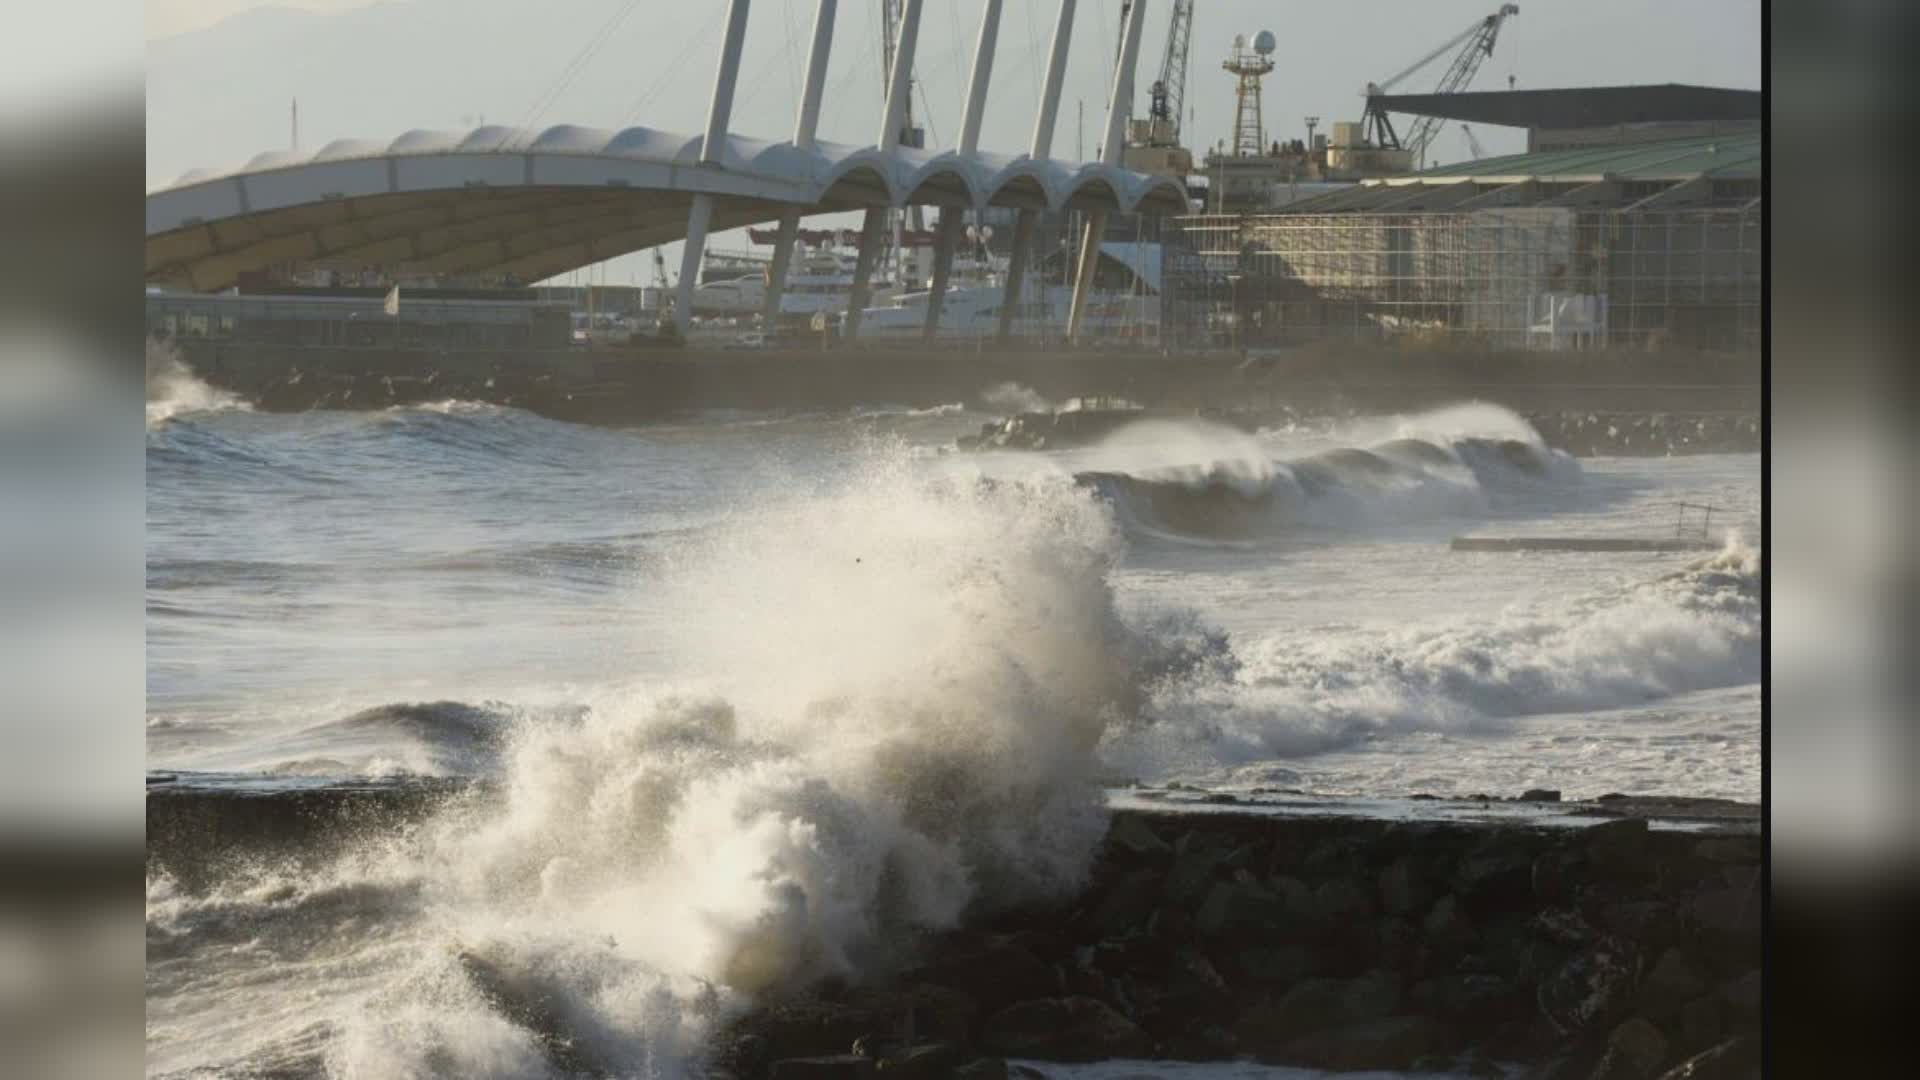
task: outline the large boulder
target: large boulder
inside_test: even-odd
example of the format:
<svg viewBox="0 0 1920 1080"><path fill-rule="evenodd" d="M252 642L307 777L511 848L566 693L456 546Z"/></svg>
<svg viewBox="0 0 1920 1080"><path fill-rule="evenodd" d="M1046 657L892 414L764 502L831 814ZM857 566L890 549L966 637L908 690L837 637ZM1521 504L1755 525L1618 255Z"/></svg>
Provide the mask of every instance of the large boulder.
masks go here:
<svg viewBox="0 0 1920 1080"><path fill-rule="evenodd" d="M1089 923L1098 937L1111 938L1144 930L1158 900L1164 875L1159 871L1143 867L1126 876L1110 889L1094 908L1089 917Z"/></svg>
<svg viewBox="0 0 1920 1080"><path fill-rule="evenodd" d="M1539 982L1536 993L1539 1011L1561 1034L1574 1034L1611 1020L1624 1008L1636 984L1639 971L1638 953L1628 943L1606 938L1575 954Z"/></svg>
<svg viewBox="0 0 1920 1080"><path fill-rule="evenodd" d="M1010 1002L1054 995L1061 991L1060 980L1054 968L1038 960L1031 951L1007 935L963 940L938 954L932 962L911 973L916 980L958 990L973 999L985 1013Z"/></svg>
<svg viewBox="0 0 1920 1080"><path fill-rule="evenodd" d="M1601 870L1618 874L1636 874L1646 871L1649 862L1648 823L1644 818L1622 818L1589 827L1584 834L1586 855Z"/></svg>
<svg viewBox="0 0 1920 1080"><path fill-rule="evenodd" d="M1289 917L1286 902L1277 895L1250 883L1223 880L1214 884L1195 917L1196 930L1208 938L1230 937L1238 940L1270 938L1286 929Z"/></svg>
<svg viewBox="0 0 1920 1080"><path fill-rule="evenodd" d="M1606 1048L1592 1075L1593 1080L1654 1080L1668 1056L1668 1040L1654 1024L1642 1017L1633 1017L1616 1027L1609 1037Z"/></svg>
<svg viewBox="0 0 1920 1080"><path fill-rule="evenodd" d="M1404 1070L1412 1068L1417 1060L1434 1052L1445 1041L1447 1034L1443 1026L1428 1017L1402 1015L1389 1017L1315 1031L1291 1040L1275 1058L1276 1062L1344 1072L1370 1070Z"/></svg>
<svg viewBox="0 0 1920 1080"><path fill-rule="evenodd" d="M854 1080L873 1077L876 1073L876 1062L871 1058L849 1053L783 1059L773 1063L769 1074L772 1080Z"/></svg>
<svg viewBox="0 0 1920 1080"><path fill-rule="evenodd" d="M980 1042L984 1049L1003 1056L1067 1062L1082 1062L1149 1055L1153 1049L1152 1041L1138 1026L1103 1002L1085 996L1028 1000L1016 1003L989 1017L983 1025Z"/></svg>
<svg viewBox="0 0 1920 1080"><path fill-rule="evenodd" d="M1166 855L1172 850L1153 830L1145 821L1131 814L1118 814L1112 821L1106 838L1109 845L1136 858L1148 859Z"/></svg>
<svg viewBox="0 0 1920 1080"><path fill-rule="evenodd" d="M1680 949L1670 947L1663 952L1648 973L1639 991L1638 1008L1641 1013L1656 1020L1666 1020L1677 1016L1688 1003L1700 997L1708 988L1707 976Z"/></svg>
<svg viewBox="0 0 1920 1080"><path fill-rule="evenodd" d="M1406 916L1424 909L1433 898L1434 888L1424 872L1422 861L1412 856L1401 856L1393 861L1379 876L1379 889L1382 905L1387 912L1394 915Z"/></svg>

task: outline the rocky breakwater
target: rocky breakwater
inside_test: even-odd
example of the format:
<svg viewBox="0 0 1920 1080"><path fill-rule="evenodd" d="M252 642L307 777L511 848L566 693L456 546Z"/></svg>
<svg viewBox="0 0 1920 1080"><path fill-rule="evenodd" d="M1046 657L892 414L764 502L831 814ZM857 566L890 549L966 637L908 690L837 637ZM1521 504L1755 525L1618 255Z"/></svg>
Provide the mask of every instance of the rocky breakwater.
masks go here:
<svg viewBox="0 0 1920 1080"><path fill-rule="evenodd" d="M1088 885L1070 905L996 914L917 944L911 963L864 985L826 985L766 1002L721 1038L715 1066L732 1076L1005 1076L1009 1057L1067 1062L1120 1058L1242 1060L1334 1070L1415 1069L1495 1076L1517 1063L1521 1075L1586 1080L1759 1075L1761 844L1750 823L1691 832L1651 830L1644 818L1622 816L1584 827L1118 811Z"/></svg>

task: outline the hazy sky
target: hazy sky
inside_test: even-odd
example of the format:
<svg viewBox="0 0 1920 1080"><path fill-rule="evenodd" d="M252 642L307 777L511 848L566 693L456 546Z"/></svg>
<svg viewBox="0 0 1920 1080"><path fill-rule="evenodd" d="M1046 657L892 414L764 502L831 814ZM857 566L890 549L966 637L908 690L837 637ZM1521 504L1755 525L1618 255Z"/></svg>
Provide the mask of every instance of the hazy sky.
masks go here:
<svg viewBox="0 0 1920 1080"><path fill-rule="evenodd" d="M692 133L703 128L725 6L721 0L385 0L301 0L283 5L240 0L148 0L148 184L159 187L194 167L232 165L289 143L289 101L299 97L303 145L316 147L336 137L390 138L412 128L461 129L477 122L653 127ZM1234 108L1233 77L1219 68L1235 33L1271 28L1279 38L1276 70L1265 82L1264 109L1270 139L1305 137L1303 116L1358 120L1364 83L1388 77L1494 8L1498 0L1199 0L1195 19L1187 94L1194 116L1185 141L1197 151L1226 136ZM1761 86L1760 0L1523 0L1474 87L1542 87L1675 82L1750 88ZM780 138L791 132L814 0L755 0L732 127L738 133ZM998 56L981 138L984 149L1019 153L1029 140L1057 0L1005 0ZM820 132L823 139L855 143L873 140L881 107L878 0L841 0ZM929 0L923 19L915 110L934 148L954 142L982 0ZM1098 142L1118 31L1119 0L1081 0L1055 148L1061 158ZM1170 0L1149 0L1137 109L1160 61ZM1524 149L1523 132L1487 127L1474 132L1492 155ZM1429 152L1429 162L1460 160L1468 151L1456 125L1448 125ZM1430 89L1440 76L1445 57L1402 86L1407 91ZM583 50L592 53L572 80L561 78Z"/></svg>

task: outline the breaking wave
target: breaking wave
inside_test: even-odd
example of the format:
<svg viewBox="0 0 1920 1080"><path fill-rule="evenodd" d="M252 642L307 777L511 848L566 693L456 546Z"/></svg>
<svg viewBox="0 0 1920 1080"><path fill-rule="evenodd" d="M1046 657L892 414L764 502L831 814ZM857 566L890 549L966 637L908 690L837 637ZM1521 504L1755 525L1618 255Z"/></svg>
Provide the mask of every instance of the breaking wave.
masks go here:
<svg viewBox="0 0 1920 1080"><path fill-rule="evenodd" d="M1643 704L1690 692L1754 683L1760 676L1762 611L1759 554L1732 537L1723 551L1662 577L1587 592L1555 605L1514 610L1494 619L1432 624L1398 631L1325 637L1309 632L1235 644L1239 665L1208 681L1189 681L1163 686L1137 725L1116 726L1103 749L1117 766L1141 774L1184 766L1232 764L1341 749L1387 734L1420 731L1464 732L1497 729L1505 719L1525 715L1597 711Z"/></svg>
<svg viewBox="0 0 1920 1080"><path fill-rule="evenodd" d="M1575 460L1534 440L1459 436L1442 441L1402 436L1367 447L1340 447L1282 461L1268 460L1253 437L1239 434L1225 456L1200 457L1197 465L1145 467L1136 471L1089 470L1076 477L1110 501L1130 529L1147 534L1236 539L1274 536L1305 529L1359 529L1489 513L1513 497L1576 485L1581 472Z"/></svg>
<svg viewBox="0 0 1920 1080"><path fill-rule="evenodd" d="M1097 748L1108 726L1135 716L1156 682L1197 667L1191 654L1223 644L1176 621L1123 619L1109 583L1123 544L1108 508L1062 476L1018 483L920 475L905 452L876 454L843 483L745 507L668 557L665 588L681 615L670 643L687 684L626 692L567 718L519 721L497 734L495 713L454 705L369 710L334 726L397 727L446 744L498 745L497 798L461 803L424 823L407 842L277 886L234 882L227 895L294 914L359 882L418 913L409 932L426 938L381 983L328 1021L327 1067L350 1074L524 1075L578 1066L614 1075L675 1071L715 1026L762 992L904 962L917 930L952 926L963 913L1067 894L1081 883L1105 823ZM171 935L194 932L186 911L212 910L170 884L149 884L149 922Z"/></svg>
<svg viewBox="0 0 1920 1080"><path fill-rule="evenodd" d="M233 393L212 386L196 376L172 345L150 338L145 345L146 371L146 425L152 430L183 414L234 409L251 409L250 405Z"/></svg>

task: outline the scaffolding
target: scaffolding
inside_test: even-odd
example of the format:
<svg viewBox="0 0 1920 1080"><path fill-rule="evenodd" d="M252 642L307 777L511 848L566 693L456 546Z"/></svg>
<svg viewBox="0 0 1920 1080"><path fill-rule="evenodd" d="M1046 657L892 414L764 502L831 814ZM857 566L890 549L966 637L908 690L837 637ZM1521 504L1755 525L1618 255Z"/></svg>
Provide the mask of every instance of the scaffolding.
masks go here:
<svg viewBox="0 0 1920 1080"><path fill-rule="evenodd" d="M1189 348L1275 348L1316 339L1416 340L1530 349L1633 348L1757 349L1761 338L1763 212L1758 199L1741 206L1677 210L1604 209L1540 206L1435 213L1208 215L1177 218L1164 229L1166 277L1162 329L1170 345Z"/></svg>

